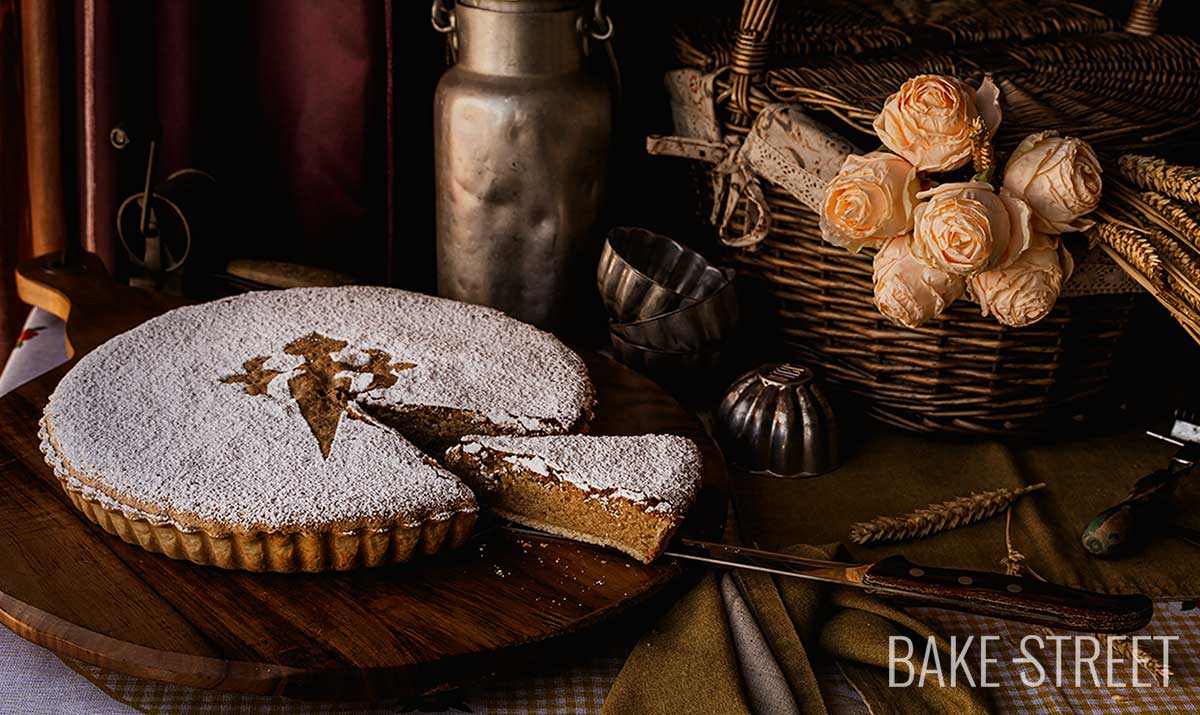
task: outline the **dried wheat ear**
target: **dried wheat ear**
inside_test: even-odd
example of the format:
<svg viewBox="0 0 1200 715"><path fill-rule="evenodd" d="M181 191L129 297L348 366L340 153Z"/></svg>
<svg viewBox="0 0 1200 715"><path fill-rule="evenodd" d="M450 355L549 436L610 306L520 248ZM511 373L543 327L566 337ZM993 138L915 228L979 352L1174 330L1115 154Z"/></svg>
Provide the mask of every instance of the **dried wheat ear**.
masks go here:
<svg viewBox="0 0 1200 715"><path fill-rule="evenodd" d="M1044 488L1045 482L1018 488L1004 488L971 494L931 504L900 516L883 516L851 525L850 540L858 544L915 539L979 522L997 514L1026 494Z"/></svg>

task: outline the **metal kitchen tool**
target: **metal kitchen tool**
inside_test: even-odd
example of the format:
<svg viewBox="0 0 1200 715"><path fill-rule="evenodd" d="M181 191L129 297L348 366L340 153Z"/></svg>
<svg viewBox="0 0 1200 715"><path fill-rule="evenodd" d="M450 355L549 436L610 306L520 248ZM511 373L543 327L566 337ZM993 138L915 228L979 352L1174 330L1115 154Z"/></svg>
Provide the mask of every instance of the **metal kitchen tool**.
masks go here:
<svg viewBox="0 0 1200 715"><path fill-rule="evenodd" d="M781 477L815 476L836 469L840 458L840 438L837 422L830 405L809 368L795 363L772 363L744 374L729 387L718 408L717 433L723 449L731 462L752 472Z"/></svg>
<svg viewBox="0 0 1200 715"><path fill-rule="evenodd" d="M649 349L675 351L693 351L710 349L732 333L737 323L738 309L734 269L721 269L726 282L709 295L694 302L655 316L632 322L616 322L611 324L612 332L629 342Z"/></svg>
<svg viewBox="0 0 1200 715"><path fill-rule="evenodd" d="M719 348L711 348L707 350L681 351L670 351L648 348L627 341L610 328L610 340L616 356L621 363L652 376L670 375L682 372L686 373L714 369L719 366L721 355Z"/></svg>
<svg viewBox="0 0 1200 715"><path fill-rule="evenodd" d="M434 100L438 291L441 296L496 307L518 318L546 328L557 324L567 317L593 254L593 226L602 200L612 124L612 98L606 79L586 70L590 41L607 41L613 26L596 5L578 0L460 0L455 4L438 0L433 5L434 28L448 34L457 52L457 63L441 77Z"/></svg>
<svg viewBox="0 0 1200 715"><path fill-rule="evenodd" d="M613 320L622 323L651 318L697 302L711 295L728 282L728 276L697 253L668 238L644 229L620 227L610 232L603 248L597 270L597 284L604 303Z"/></svg>
<svg viewBox="0 0 1200 715"><path fill-rule="evenodd" d="M1169 437L1147 430L1148 435L1179 447L1166 468L1151 473L1138 480L1129 494L1122 502L1101 512L1084 528L1081 541L1090 554L1103 558L1112 558L1130 554L1138 549L1156 532L1173 531L1182 538L1193 543L1200 542L1200 533L1173 524L1172 513L1174 508L1173 495L1179 479L1191 472L1200 456L1200 414L1177 410Z"/></svg>
<svg viewBox="0 0 1200 715"><path fill-rule="evenodd" d="M198 224L202 230L206 226L205 217L211 214L216 203L216 180L209 173L193 168L186 168L174 172L161 181L156 181L154 172L157 141L149 140L147 149L145 173L141 190L125 198L117 210L116 223L117 235L133 267L129 280L131 286L183 294L182 268L193 254Z"/></svg>
<svg viewBox="0 0 1200 715"><path fill-rule="evenodd" d="M1124 633L1142 629L1153 617L1153 604L1144 595L1112 595L1088 592L1027 577L916 565L901 556L894 556L872 563L862 564L805 558L786 554L679 537L663 556L732 568L752 570L858 588L890 598L931 605L947 609L1064 629L1101 633ZM538 531L509 525L504 529L527 537L571 541L564 538Z"/></svg>

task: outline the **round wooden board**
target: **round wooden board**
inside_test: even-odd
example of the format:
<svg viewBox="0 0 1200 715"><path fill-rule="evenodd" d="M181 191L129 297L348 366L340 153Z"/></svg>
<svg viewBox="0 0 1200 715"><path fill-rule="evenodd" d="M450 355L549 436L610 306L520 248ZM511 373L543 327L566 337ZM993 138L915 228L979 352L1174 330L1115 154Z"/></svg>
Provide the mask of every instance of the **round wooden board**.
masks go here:
<svg viewBox="0 0 1200 715"><path fill-rule="evenodd" d="M451 556L393 567L337 574L301 575L255 574L197 566L143 551L103 532L71 507L37 449L36 421L64 366L0 399L0 445L6 452L0 468L0 623L30 640L65 655L128 674L194 686L312 698L392 697L421 693L514 667L563 636L579 633L655 593L683 572L669 559L645 566L613 552L570 543L529 541L486 526L468 546ZM601 356L584 355L599 393L592 434L677 433L693 438L705 453L704 489L684 528L688 533L710 538L720 533L726 510L726 477L722 457L697 420L653 382ZM51 272L33 261L18 269L21 296L65 317L76 357L115 334L175 305L173 299L129 289L112 281L92 256L80 270Z"/></svg>

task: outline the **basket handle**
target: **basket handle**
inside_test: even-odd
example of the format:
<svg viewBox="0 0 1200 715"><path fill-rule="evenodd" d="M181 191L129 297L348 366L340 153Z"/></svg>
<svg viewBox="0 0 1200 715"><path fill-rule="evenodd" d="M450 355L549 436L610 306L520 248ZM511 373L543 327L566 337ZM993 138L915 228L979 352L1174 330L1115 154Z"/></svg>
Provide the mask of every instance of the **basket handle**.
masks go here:
<svg viewBox="0 0 1200 715"><path fill-rule="evenodd" d="M768 59L768 39L778 8L779 0L745 0L742 11L738 34L733 48L730 67L731 81L729 96L734 114L734 121L748 125L752 116L749 99L751 81L765 70Z"/></svg>
<svg viewBox="0 0 1200 715"><path fill-rule="evenodd" d="M1150 36L1156 34L1159 26L1159 13L1165 0L1135 0L1123 29L1126 33L1144 36Z"/></svg>

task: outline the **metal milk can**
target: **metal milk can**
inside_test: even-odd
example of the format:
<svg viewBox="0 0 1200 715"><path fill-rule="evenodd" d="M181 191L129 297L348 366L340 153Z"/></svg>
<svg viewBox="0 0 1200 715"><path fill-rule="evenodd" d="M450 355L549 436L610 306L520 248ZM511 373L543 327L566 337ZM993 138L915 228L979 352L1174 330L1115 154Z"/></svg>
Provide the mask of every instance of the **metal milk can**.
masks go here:
<svg viewBox="0 0 1200 715"><path fill-rule="evenodd" d="M434 102L438 292L442 296L496 307L522 320L547 328L562 322L581 286L590 286L597 245L593 246L593 226L602 200L612 121L612 102L606 81L587 70L587 52L611 34L612 26L597 4L585 6L578 0L460 0L451 10L440 0L434 3L434 27L448 33L458 61L439 81Z"/></svg>

